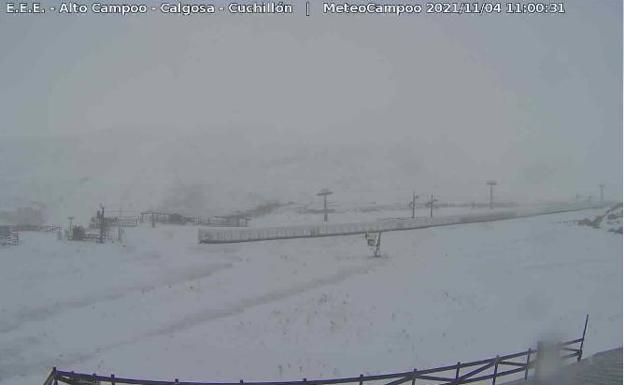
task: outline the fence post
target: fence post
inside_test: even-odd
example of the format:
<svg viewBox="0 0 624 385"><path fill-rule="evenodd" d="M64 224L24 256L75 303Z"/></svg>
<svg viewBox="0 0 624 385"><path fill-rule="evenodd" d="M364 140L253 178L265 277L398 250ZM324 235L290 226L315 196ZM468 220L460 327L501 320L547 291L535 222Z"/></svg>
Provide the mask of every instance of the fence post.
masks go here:
<svg viewBox="0 0 624 385"><path fill-rule="evenodd" d="M415 381L417 372L417 368L414 368L413 370L412 381L412 385L415 385Z"/></svg>
<svg viewBox="0 0 624 385"><path fill-rule="evenodd" d="M53 367L52 371L53 379L53 383L54 385L58 385L57 374L57 368L55 367Z"/></svg>
<svg viewBox="0 0 624 385"><path fill-rule="evenodd" d="M111 374L111 385L115 385L115 375L113 374Z"/></svg>
<svg viewBox="0 0 624 385"><path fill-rule="evenodd" d="M458 378L459 380L460 372L461 362L457 362L456 370L455 375L455 380L454 384L457 384Z"/></svg>
<svg viewBox="0 0 624 385"><path fill-rule="evenodd" d="M524 378L526 381L528 378L529 371L530 367L530 359L532 351L532 349L530 348L528 349L526 366Z"/></svg>
<svg viewBox="0 0 624 385"><path fill-rule="evenodd" d="M579 353L577 358L577 362L581 360L582 358L584 341L585 339L588 322L589 318L589 314L586 315L586 317L583 332L579 349Z"/></svg>
<svg viewBox="0 0 624 385"><path fill-rule="evenodd" d="M360 374L359 379L359 385L363 385L363 374Z"/></svg>
<svg viewBox="0 0 624 385"><path fill-rule="evenodd" d="M498 371L499 360L499 356L497 355L495 359L494 373L493 374L492 381L492 385L495 385L496 383L496 379Z"/></svg>

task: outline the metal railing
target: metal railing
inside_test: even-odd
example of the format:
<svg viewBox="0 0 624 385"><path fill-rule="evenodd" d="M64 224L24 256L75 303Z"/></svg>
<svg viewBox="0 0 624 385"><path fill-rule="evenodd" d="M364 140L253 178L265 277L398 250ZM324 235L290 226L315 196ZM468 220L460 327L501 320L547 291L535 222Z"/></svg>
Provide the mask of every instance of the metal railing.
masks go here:
<svg viewBox="0 0 624 385"><path fill-rule="evenodd" d="M248 242L268 240L354 235L375 232L410 230L429 227L492 221L557 213L602 207L604 204L565 204L526 208L522 209L507 210L448 216L432 218L425 217L400 219L390 219L371 222L289 226L239 229L217 229L203 228L198 231L198 242L207 244Z"/></svg>
<svg viewBox="0 0 624 385"><path fill-rule="evenodd" d="M12 226L16 231L21 232L25 232L29 231L34 232L55 232L61 229L61 227L57 225L14 225L16 226Z"/></svg>
<svg viewBox="0 0 624 385"><path fill-rule="evenodd" d="M488 381L493 385L501 378L516 375L516 379L529 379L530 370L539 371L540 363L543 352L542 344L538 342L538 348L476 361L462 363L427 369L414 369L410 371L394 373L375 375L326 379L306 379L295 381L271 381L207 382L189 382L176 379L172 381L139 379L118 377L112 374L108 376L64 371L53 368L43 385L58 385L59 383L73 385L131 384L140 385L316 385L355 384L359 385L370 384L397 385L423 383L433 385L456 385ZM589 318L587 314L581 338L561 343L555 345L556 353L562 361L574 358L578 361L582 359L583 347Z"/></svg>

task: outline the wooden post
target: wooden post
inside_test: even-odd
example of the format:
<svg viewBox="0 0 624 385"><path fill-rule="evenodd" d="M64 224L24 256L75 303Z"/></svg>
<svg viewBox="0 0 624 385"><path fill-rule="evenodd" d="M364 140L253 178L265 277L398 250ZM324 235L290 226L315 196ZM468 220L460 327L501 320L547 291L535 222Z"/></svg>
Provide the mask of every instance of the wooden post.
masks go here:
<svg viewBox="0 0 624 385"><path fill-rule="evenodd" d="M52 371L53 373L53 383L54 385L58 385L57 374L57 368L55 367L54 366Z"/></svg>
<svg viewBox="0 0 624 385"><path fill-rule="evenodd" d="M528 377L530 366L530 359L532 351L532 350L530 347L528 350L527 357L525 373L524 378L526 381L528 378Z"/></svg>
<svg viewBox="0 0 624 385"><path fill-rule="evenodd" d="M111 385L115 385L115 375L113 374L111 374Z"/></svg>
<svg viewBox="0 0 624 385"><path fill-rule="evenodd" d="M495 385L496 383L496 378L498 373L499 357L497 354L495 361L494 371L492 379L492 385Z"/></svg>
<svg viewBox="0 0 624 385"><path fill-rule="evenodd" d="M360 374L359 379L359 385L363 385L363 374Z"/></svg>
<svg viewBox="0 0 624 385"><path fill-rule="evenodd" d="M417 372L417 370L415 367L413 370L412 381L412 385L415 385L416 376Z"/></svg>
<svg viewBox="0 0 624 385"><path fill-rule="evenodd" d="M583 347L586 334L587 327L589 318L589 314L587 314L584 326L581 342L579 349L579 353L577 358L577 362L581 360L582 359Z"/></svg>
<svg viewBox="0 0 624 385"><path fill-rule="evenodd" d="M459 380L460 372L461 362L457 362L456 372L455 375L455 379L457 383L458 378Z"/></svg>

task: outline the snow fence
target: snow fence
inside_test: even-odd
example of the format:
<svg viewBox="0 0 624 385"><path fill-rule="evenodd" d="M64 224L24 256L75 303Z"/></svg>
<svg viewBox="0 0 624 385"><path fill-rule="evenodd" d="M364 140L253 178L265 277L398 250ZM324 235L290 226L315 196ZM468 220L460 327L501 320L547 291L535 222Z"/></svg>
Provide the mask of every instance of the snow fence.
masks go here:
<svg viewBox="0 0 624 385"><path fill-rule="evenodd" d="M485 212L428 218L428 217L387 219L369 222L334 224L302 225L276 227L216 229L208 228L201 228L198 232L199 243L213 244L247 242L282 239L305 238L352 235L379 232L408 230L438 226L483 222L542 215L604 207L607 204L574 203L576 204L562 204L521 208L510 210L495 210L491 212Z"/></svg>

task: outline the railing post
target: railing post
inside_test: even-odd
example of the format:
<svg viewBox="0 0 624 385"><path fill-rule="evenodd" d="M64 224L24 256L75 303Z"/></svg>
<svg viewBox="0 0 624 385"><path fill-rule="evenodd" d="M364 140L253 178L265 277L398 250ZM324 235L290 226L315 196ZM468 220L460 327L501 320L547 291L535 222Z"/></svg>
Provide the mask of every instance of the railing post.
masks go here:
<svg viewBox="0 0 624 385"><path fill-rule="evenodd" d="M417 372L417 368L414 368L413 370L412 381L412 385L415 385L416 376Z"/></svg>
<svg viewBox="0 0 624 385"><path fill-rule="evenodd" d="M455 380L454 384L457 384L459 379L460 374L461 362L457 362L456 370L455 375Z"/></svg>
<svg viewBox="0 0 624 385"><path fill-rule="evenodd" d="M359 385L363 385L363 374L360 374L359 377Z"/></svg>
<svg viewBox="0 0 624 385"><path fill-rule="evenodd" d="M577 358L577 362L581 360L582 358L584 341L585 339L587 327L588 326L589 314L586 315L586 317L583 332L579 349L578 357Z"/></svg>
<svg viewBox="0 0 624 385"><path fill-rule="evenodd" d="M111 381L111 385L115 385L115 375L113 374L112 373L110 377L111 377L110 383Z"/></svg>
<svg viewBox="0 0 624 385"><path fill-rule="evenodd" d="M496 383L496 379L498 372L499 358L498 354L495 359L494 373L493 374L492 381L492 385L495 385Z"/></svg>
<svg viewBox="0 0 624 385"><path fill-rule="evenodd" d="M53 367L52 372L53 379L53 383L54 385L58 385L57 374L57 368L55 367Z"/></svg>
<svg viewBox="0 0 624 385"><path fill-rule="evenodd" d="M532 351L531 347L530 349L529 347L527 355L526 367L524 377L525 380L529 379L528 378L530 366L530 359Z"/></svg>

